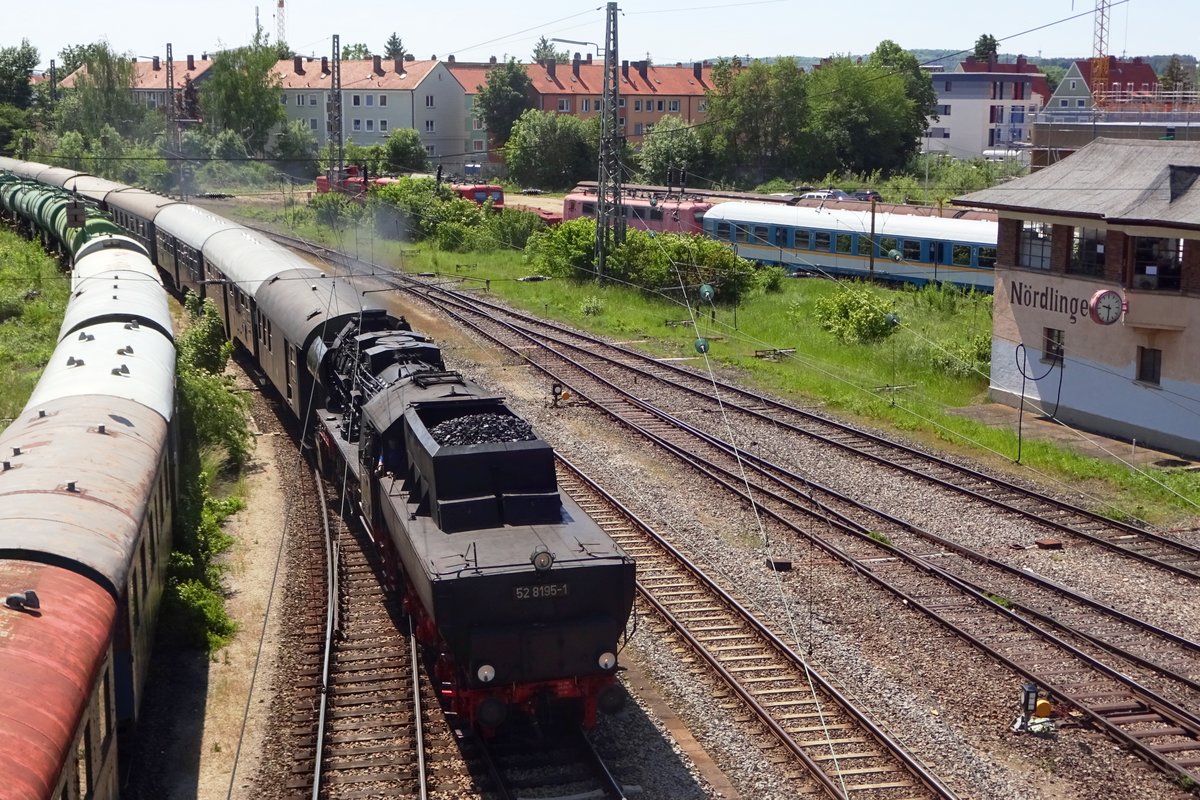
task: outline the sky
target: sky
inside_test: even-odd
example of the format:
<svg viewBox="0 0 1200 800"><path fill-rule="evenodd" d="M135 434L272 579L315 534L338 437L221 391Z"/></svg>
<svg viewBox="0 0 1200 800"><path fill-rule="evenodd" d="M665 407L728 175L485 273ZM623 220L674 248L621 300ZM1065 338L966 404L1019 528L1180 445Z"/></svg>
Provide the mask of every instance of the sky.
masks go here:
<svg viewBox="0 0 1200 800"><path fill-rule="evenodd" d="M176 58L247 44L254 33L256 7L264 31L275 41L277 3L285 2L286 40L298 54L322 56L330 52L332 34L339 34L342 45L361 42L378 54L394 30L417 59L455 55L459 61L486 61L491 56L527 60L540 35L604 43L606 18L604 1L550 0L460 0L450 4L370 0L332 3L313 0L193 0L189 2L126 0L111 4L66 0L43 6L37 2L5 0L0 46L18 46L24 37L40 51L42 69L64 46L106 40L116 51L142 56L162 55L170 41ZM617 29L620 58L634 61L649 56L654 63L667 64L727 56L866 54L887 38L907 49L970 49L982 33L1000 39L1000 52L1049 57L1091 57L1094 33L1094 0L1006 0L1002 3L973 0L844 0L838 3L821 0L621 0ZM1114 55L1200 54L1200 33L1194 24L1195 0L1112 0L1107 51ZM559 44L559 48L588 53L589 46Z"/></svg>

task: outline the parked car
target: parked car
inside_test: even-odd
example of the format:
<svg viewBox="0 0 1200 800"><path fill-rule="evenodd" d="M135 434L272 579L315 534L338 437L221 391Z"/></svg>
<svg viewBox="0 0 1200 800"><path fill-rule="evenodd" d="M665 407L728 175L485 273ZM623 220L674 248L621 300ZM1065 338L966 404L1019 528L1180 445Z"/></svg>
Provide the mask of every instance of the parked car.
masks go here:
<svg viewBox="0 0 1200 800"><path fill-rule="evenodd" d="M879 202L883 199L877 191L869 190L867 191L858 191L853 193L853 199L861 201L874 201Z"/></svg>
<svg viewBox="0 0 1200 800"><path fill-rule="evenodd" d="M854 199L847 193L838 189L825 189L806 192L800 196L800 200L809 200L813 199L824 200L833 200L837 201Z"/></svg>

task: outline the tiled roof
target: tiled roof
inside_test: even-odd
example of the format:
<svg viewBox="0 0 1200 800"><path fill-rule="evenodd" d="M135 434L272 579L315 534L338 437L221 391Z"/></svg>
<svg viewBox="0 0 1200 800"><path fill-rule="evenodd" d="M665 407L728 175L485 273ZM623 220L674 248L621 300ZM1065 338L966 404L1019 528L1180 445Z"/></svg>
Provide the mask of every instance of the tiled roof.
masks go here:
<svg viewBox="0 0 1200 800"><path fill-rule="evenodd" d="M164 61L158 61L158 69L155 69L155 61L139 60L134 62L133 90L145 90L166 89L166 65ZM213 66L211 60L193 59L194 69L188 70L188 60L177 60L173 62L175 84L177 89L184 89L186 77L190 75L193 83ZM87 73L87 67L84 65L62 79L60 86L67 89L74 88L78 76Z"/></svg>
<svg viewBox="0 0 1200 800"><path fill-rule="evenodd" d="M344 91L373 89L378 90L413 90L438 65L439 61L403 61L403 72L398 73L394 60L379 59L378 67L373 59L341 60L341 84ZM282 89L330 89L331 76L324 59L299 58L301 72L296 69L296 58L278 61L273 71L280 77ZM326 65L326 72L322 69L323 61Z"/></svg>
<svg viewBox="0 0 1200 800"><path fill-rule="evenodd" d="M639 68L641 61L622 65L620 69L619 94L626 95L703 96L707 90L712 88L710 66L700 66L700 78L695 77L695 66L649 66L645 68L645 78ZM553 78L547 65L531 64L525 66L533 82L533 89L540 94L558 95L563 94L598 95L603 93L604 66L596 61L553 65Z"/></svg>
<svg viewBox="0 0 1200 800"><path fill-rule="evenodd" d="M1027 176L955 199L954 204L1005 210L1103 219L1111 223L1164 225L1200 229L1200 185L1195 184L1200 172L1200 142L1098 138L1065 159Z"/></svg>
<svg viewBox="0 0 1200 800"><path fill-rule="evenodd" d="M447 61L446 66L451 73L462 86L467 95L473 95L478 93L477 87L487 85L487 73L492 69L501 65L492 63L455 62Z"/></svg>
<svg viewBox="0 0 1200 800"><path fill-rule="evenodd" d="M1152 90L1157 85L1158 79L1154 70L1148 63L1142 62L1139 57L1130 62L1122 62L1114 56L1108 56L1108 83L1134 84L1135 89L1141 90L1141 83L1147 83ZM1089 89L1093 89L1092 78L1092 62L1088 60L1080 60L1075 63Z"/></svg>

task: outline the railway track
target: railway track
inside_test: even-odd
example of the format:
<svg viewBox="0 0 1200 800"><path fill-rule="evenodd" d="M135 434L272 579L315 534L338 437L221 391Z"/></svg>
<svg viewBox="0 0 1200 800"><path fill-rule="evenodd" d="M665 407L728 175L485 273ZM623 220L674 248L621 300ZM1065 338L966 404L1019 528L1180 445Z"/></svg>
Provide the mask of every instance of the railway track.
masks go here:
<svg viewBox="0 0 1200 800"><path fill-rule="evenodd" d="M928 553L930 536L925 536L924 557L885 544L891 535L924 535L911 526L889 519L886 535L853 521L823 502L813 508L811 483L793 476L772 476L743 490L732 467L716 465L722 451L743 471L747 455L692 428L687 433L713 451L703 468L735 494L765 510L781 524L798 529L790 518L797 512L836 522L832 539L813 538L830 553L1059 698L1075 706L1092 723L1180 780L1194 783L1200 775L1200 721L1185 707L1124 675L1127 663L1145 668L1173 685L1174 694L1195 701L1195 644L1078 597L1072 622L1054 617L1032 603L1015 602L995 592L996 572L1019 578L1019 571L943 541L938 552ZM1038 520L1047 513L1060 529L1175 573L1195 576L1190 547L1153 532L1138 530L909 449L738 389L704 383L705 397L730 394L746 405L741 412L758 415L789 433L800 433L853 451L863 447L872 460L945 484L925 463L969 477L946 485ZM695 445L668 441L688 427L614 387L599 371L613 368L613 361L585 336L568 343L560 329L548 335L540 322L504 311L504 336L481 332L512 350L685 461L695 463ZM671 382L680 374L699 381L695 374L613 347L639 365L617 364L625 372L624 385L647 380ZM993 571L986 586L931 562L939 558ZM478 312L471 302L453 296L454 314L491 314L494 308ZM783 419L790 413L834 430L817 433ZM1085 626L1092 614L1123 630L1119 635ZM969 485L973 475L995 491L985 493ZM1040 589L1052 594L1062 589L1042 580ZM436 304L445 304L447 295L439 290ZM1166 643L1167 657L1158 652L1159 641ZM797 497L781 498L779 486ZM1115 654L1120 667L1104 663ZM513 333L528 344L513 345ZM1141 645L1150 657L1131 651ZM880 455L880 448L903 455Z"/></svg>
<svg viewBox="0 0 1200 800"><path fill-rule="evenodd" d="M624 800L628 794L586 733L580 728L548 732L531 725L508 728L493 740L473 739L467 749L479 760L482 771L489 777L487 792L498 800L518 800L531 797Z"/></svg>
<svg viewBox="0 0 1200 800"><path fill-rule="evenodd" d="M802 767L796 788L799 793L822 792L831 797L914 798L951 798L955 796L927 768L911 756L897 739L888 734L807 664L781 637L755 618L736 598L566 461L559 458L559 483L638 563L638 598L667 623L717 674L766 729L782 743Z"/></svg>
<svg viewBox="0 0 1200 800"><path fill-rule="evenodd" d="M527 338L532 347L522 347L493 334L495 341L520 351L523 358L571 386L617 420L723 485L725 489L779 524L814 543L834 557L1024 677L1037 683L1054 697L1075 707L1092 723L1158 767L1184 781L1200 782L1200 719L1186 707L1121 672L1140 658L1114 643L1099 640L1095 631L1077 631L1063 620L1053 619L1053 625L1070 636L1062 639L1033 613L1023 616L1010 610L1010 601L988 589L978 588L925 558L891 546L887 535L846 517L846 513L813 498L818 486L755 458L640 401L580 361L537 345L535 336ZM1133 626L1145 640L1143 649L1153 652L1157 642L1167 642L1175 657L1190 665L1185 675L1160 662L1142 660L1152 674L1195 703L1195 644L1074 594L1078 602L1128 628ZM887 516L839 496L838 501L888 520ZM1073 594L1042 580L1038 588L1069 596ZM462 323L472 324L464 310L449 311ZM1102 643L1098 652L1088 653L1076 645ZM757 472L750 477L747 467L757 460ZM909 533L917 530L900 522L897 527ZM1011 570L1008 577L1021 577L1021 571ZM482 323L474 327L487 336Z"/></svg>

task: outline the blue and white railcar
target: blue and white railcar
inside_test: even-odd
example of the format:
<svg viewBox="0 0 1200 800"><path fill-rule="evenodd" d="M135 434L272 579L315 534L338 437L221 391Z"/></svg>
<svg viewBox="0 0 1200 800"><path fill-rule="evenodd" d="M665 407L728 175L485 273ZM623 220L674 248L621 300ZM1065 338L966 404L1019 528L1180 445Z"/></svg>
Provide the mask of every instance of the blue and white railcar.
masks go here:
<svg viewBox="0 0 1200 800"><path fill-rule="evenodd" d="M839 210L747 202L727 202L713 206L703 217L706 235L730 243L741 256L760 263L784 266L794 273L830 274L909 283L948 282L991 292L996 258L997 224L991 221L952 219L899 214L874 214L868 211Z"/></svg>

